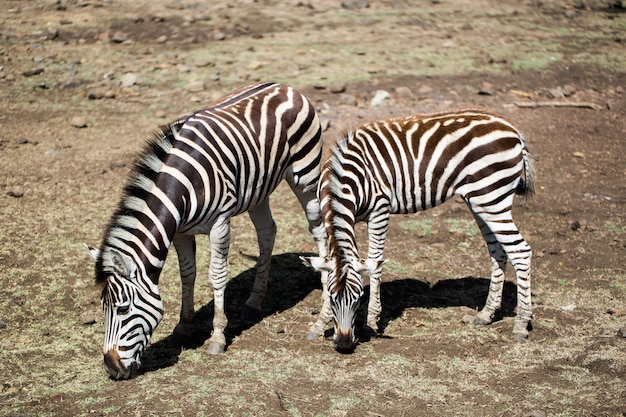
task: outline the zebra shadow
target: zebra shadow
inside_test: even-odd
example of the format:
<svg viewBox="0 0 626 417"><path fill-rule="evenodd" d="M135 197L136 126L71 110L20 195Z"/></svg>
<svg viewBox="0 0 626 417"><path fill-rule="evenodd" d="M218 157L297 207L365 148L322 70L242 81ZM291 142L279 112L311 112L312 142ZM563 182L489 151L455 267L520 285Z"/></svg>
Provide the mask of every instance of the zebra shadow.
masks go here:
<svg viewBox="0 0 626 417"><path fill-rule="evenodd" d="M231 345L234 338L240 335L246 330L261 322L264 318L291 308L301 301L314 290L321 289L320 275L304 265L298 256L318 256L310 253L285 253L272 256L270 271L270 283L265 299L261 306L260 315L251 320L241 320L241 314L245 303L252 289L257 268L251 268L230 279L225 290L225 312L229 321L225 332L227 348ZM214 303L212 301L196 310L191 327L191 337L183 342L182 346L177 346L173 341L172 335L148 346L143 355L141 373L149 372L169 367L177 363L182 349L200 349L210 337L212 332L212 321L214 313Z"/></svg>
<svg viewBox="0 0 626 417"><path fill-rule="evenodd" d="M481 309L485 304L489 289L490 280L486 278L469 277L441 280L432 285L423 281L408 278L385 282L381 286L381 300L383 309L375 337L385 338L384 332L389 323L401 317L404 311L409 308L423 308L430 309L465 306L475 310ZM493 321L499 321L506 317L515 316L516 299L516 284L505 280L502 299L502 307L496 312ZM365 327L365 320L367 313L367 303L365 302L360 308L357 320L357 335L362 342L368 341L373 335ZM369 296L369 287L368 285L364 298Z"/></svg>

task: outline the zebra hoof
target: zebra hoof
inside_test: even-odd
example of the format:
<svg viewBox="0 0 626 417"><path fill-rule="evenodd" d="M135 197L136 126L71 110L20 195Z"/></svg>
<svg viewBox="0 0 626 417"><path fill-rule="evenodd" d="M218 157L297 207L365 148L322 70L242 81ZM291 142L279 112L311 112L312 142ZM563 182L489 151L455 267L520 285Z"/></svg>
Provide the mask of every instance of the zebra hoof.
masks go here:
<svg viewBox="0 0 626 417"><path fill-rule="evenodd" d="M226 345L221 343L210 343L207 349L207 352L212 355L217 355L223 353L224 353Z"/></svg>
<svg viewBox="0 0 626 417"><path fill-rule="evenodd" d="M526 333L513 333L513 339L518 342L522 342L528 339L528 332L524 332Z"/></svg>
<svg viewBox="0 0 626 417"><path fill-rule="evenodd" d="M481 311L475 316L474 323L477 326L483 326L488 325L492 323L492 320L490 316L481 315Z"/></svg>
<svg viewBox="0 0 626 417"><path fill-rule="evenodd" d="M260 321L261 317L261 311L255 308L247 306L244 306L240 317L242 321L247 322L256 322Z"/></svg>

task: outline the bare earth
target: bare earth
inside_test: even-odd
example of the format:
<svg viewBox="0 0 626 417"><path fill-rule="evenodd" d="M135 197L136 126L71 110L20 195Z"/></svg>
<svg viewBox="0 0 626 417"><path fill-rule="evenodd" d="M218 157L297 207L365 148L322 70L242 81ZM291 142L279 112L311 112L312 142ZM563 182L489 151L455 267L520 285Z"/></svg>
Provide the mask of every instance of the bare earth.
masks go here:
<svg viewBox="0 0 626 417"><path fill-rule="evenodd" d="M0 414L14 416L171 416L626 416L626 171L626 14L617 1L409 0L334 1L258 0L213 1L183 0L3 0L0 9ZM330 339L304 340L319 308L321 289L317 276L299 263L298 255L313 251L304 216L286 186L281 186L271 199L279 233L274 253L271 287L259 322L245 323L237 319L251 286L257 247L249 218L235 218L227 299L229 345L225 354L211 357L202 347L210 334L212 302L207 276L207 240L199 239L201 275L196 288L197 317L193 342L180 352L167 343L178 318L180 287L176 262L169 259L159 284L167 312L145 354L143 373L131 381L113 382L102 369L103 318L90 260L82 243L97 245L135 157L157 126L201 107L240 86L260 79L288 83L311 97L325 125L324 140L331 144L340 132L370 119L480 105L506 116L524 131L535 159L537 192L531 199L517 198L514 209L515 221L533 249L534 322L529 340L518 344L511 339L516 294L513 280L507 283L502 313L492 325L480 328L470 322L486 299L489 271L488 253L468 210L458 200L418 215L394 217L387 244L381 336L361 341L352 355L335 353ZM380 89L390 96L374 107L371 101Z"/></svg>

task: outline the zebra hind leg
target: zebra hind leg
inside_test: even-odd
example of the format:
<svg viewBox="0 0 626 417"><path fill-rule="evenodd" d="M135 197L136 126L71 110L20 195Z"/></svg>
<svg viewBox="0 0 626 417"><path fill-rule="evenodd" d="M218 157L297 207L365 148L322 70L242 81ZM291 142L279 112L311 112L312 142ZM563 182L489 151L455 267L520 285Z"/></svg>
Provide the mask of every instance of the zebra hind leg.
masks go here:
<svg viewBox="0 0 626 417"><path fill-rule="evenodd" d="M513 331L513 337L518 340L525 340L528 336L528 330L532 317L530 277L531 248L522 237L512 219L510 210L495 214L491 214L484 212L475 214L483 236L487 242L492 260L492 271L489 295L484 309L479 312L476 318L476 324L490 324L494 310L500 307L504 280L504 271L507 259L511 262L516 274L517 288L517 311Z"/></svg>
<svg viewBox="0 0 626 417"><path fill-rule="evenodd" d="M196 263L195 256L196 250L195 237L191 235L176 235L173 242L175 248L177 253L182 285L182 291L180 319L173 332L170 341L171 344L176 347L181 347L190 341L191 330L191 324L195 312L194 305L194 290L196 275Z"/></svg>
<svg viewBox="0 0 626 417"><path fill-rule="evenodd" d="M252 291L242 311L241 316L242 320L247 321L258 321L261 315L261 303L265 297L268 288L271 257L277 231L277 228L272 216L269 204L269 200L266 200L255 208L249 211L249 215L256 229L259 249L260 254L256 266L256 275Z"/></svg>

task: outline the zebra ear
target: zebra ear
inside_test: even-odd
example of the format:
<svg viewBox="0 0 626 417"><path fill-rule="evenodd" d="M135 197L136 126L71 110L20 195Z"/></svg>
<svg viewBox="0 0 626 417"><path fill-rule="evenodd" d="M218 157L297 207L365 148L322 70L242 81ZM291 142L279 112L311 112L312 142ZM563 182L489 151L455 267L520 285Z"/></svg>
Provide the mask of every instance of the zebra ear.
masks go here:
<svg viewBox="0 0 626 417"><path fill-rule="evenodd" d="M306 257L300 256L301 261L307 266L310 267L316 271L321 272L330 272L332 268L332 265L329 259L324 257Z"/></svg>
<svg viewBox="0 0 626 417"><path fill-rule="evenodd" d="M369 259L359 259L357 262L357 268L356 268L359 273L363 273L364 272L370 274L374 273L381 268L384 264L388 262L388 259L380 260L376 260L367 258Z"/></svg>
<svg viewBox="0 0 626 417"><path fill-rule="evenodd" d="M87 250L88 250L93 261L97 261L100 255L100 250L96 248L94 248L90 246L85 243L83 243L83 244Z"/></svg>
<svg viewBox="0 0 626 417"><path fill-rule="evenodd" d="M112 248L110 250L111 255L111 259L115 270L118 274L124 277L129 278L134 277L134 273L136 269L135 264L132 259L132 258L125 254Z"/></svg>

